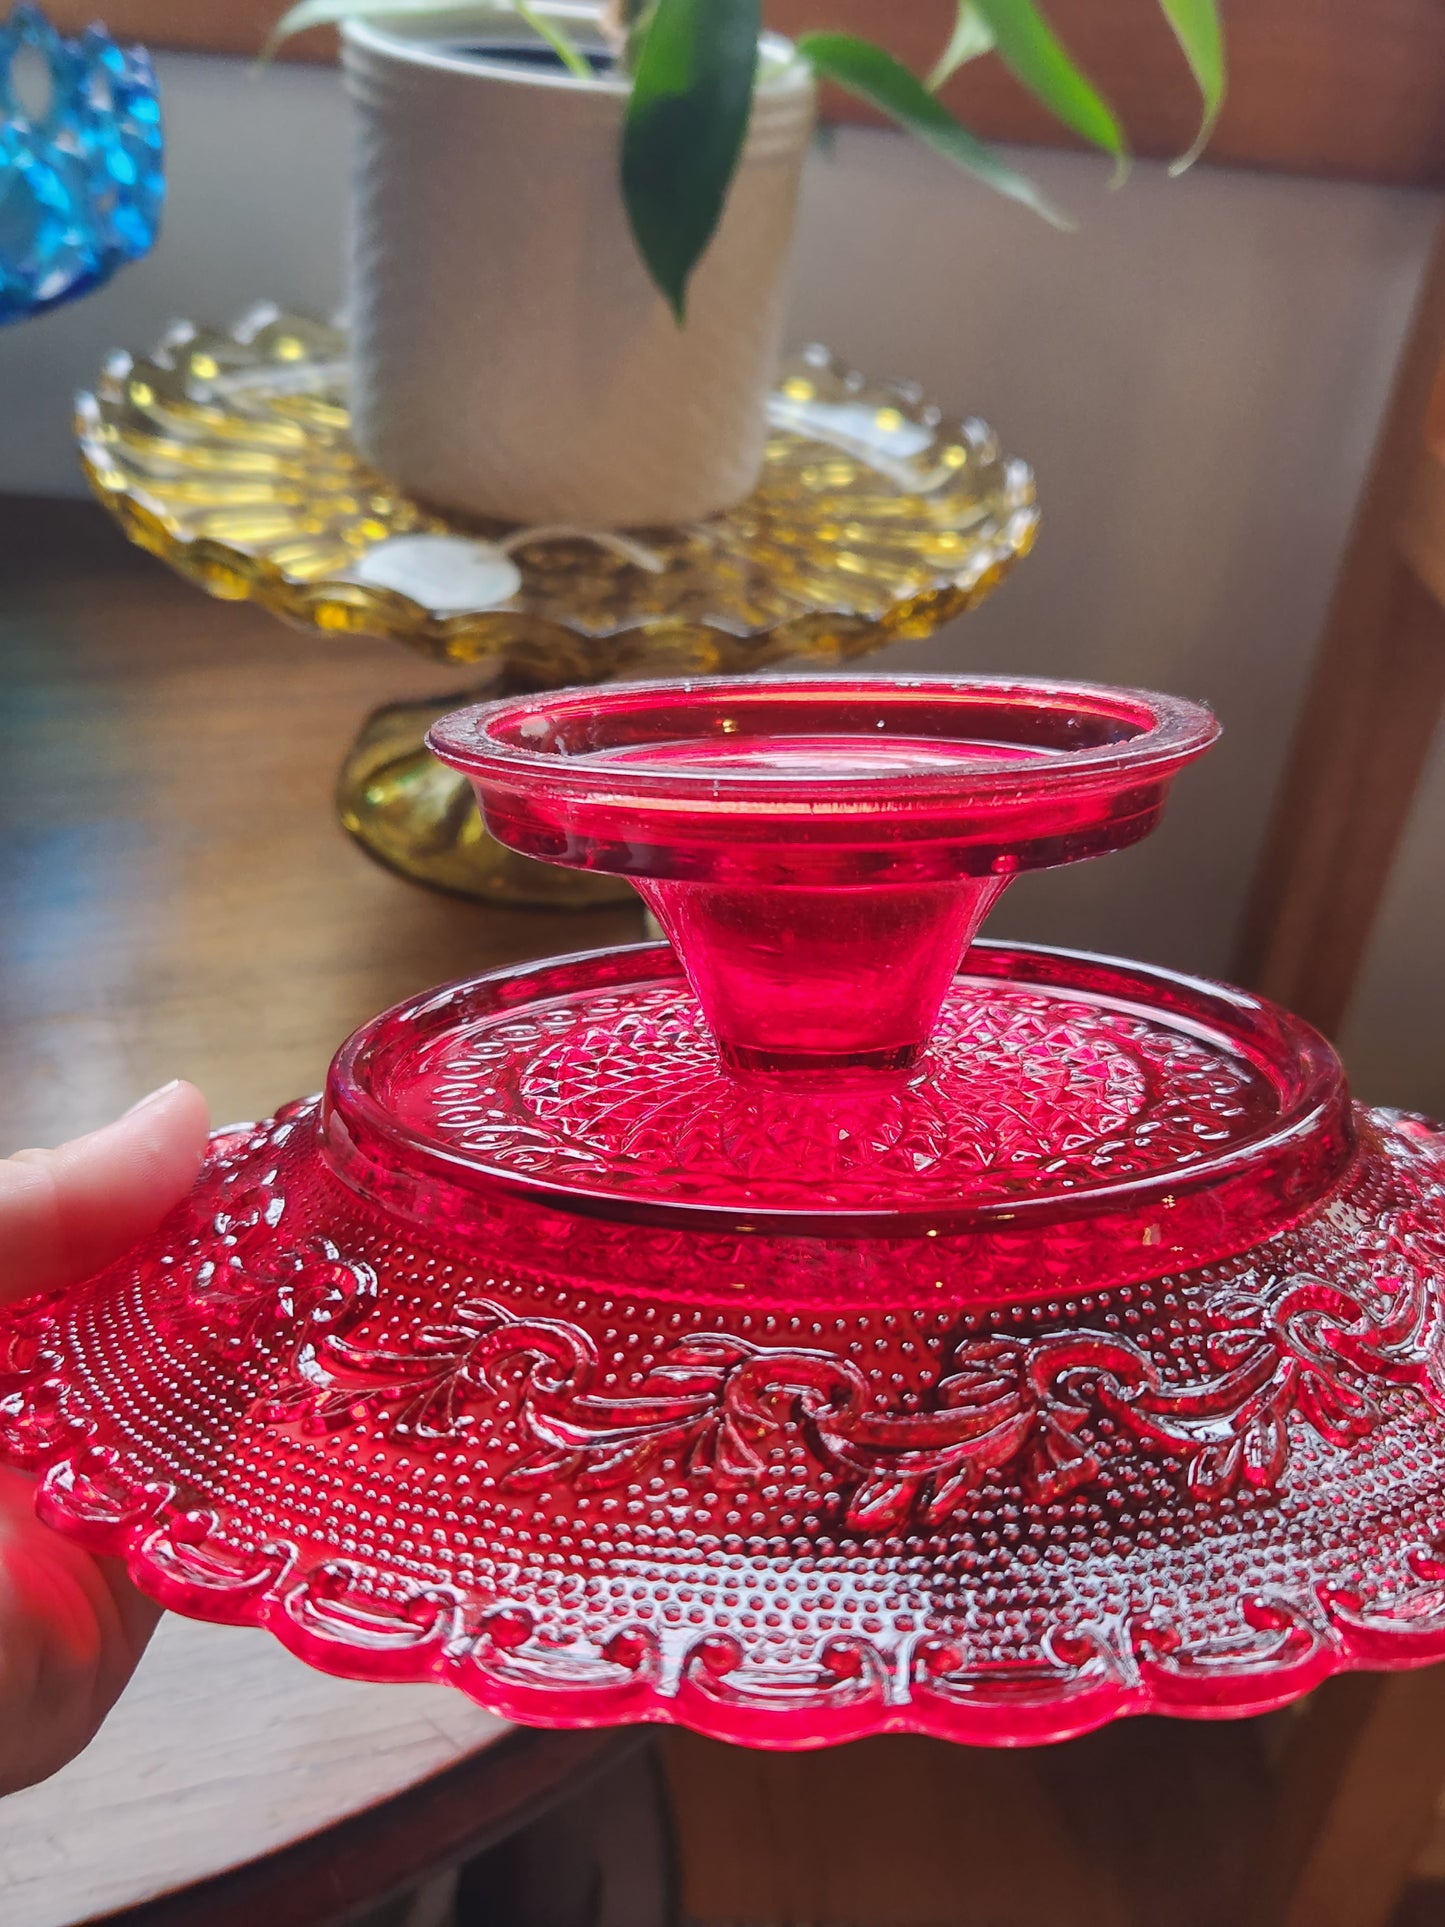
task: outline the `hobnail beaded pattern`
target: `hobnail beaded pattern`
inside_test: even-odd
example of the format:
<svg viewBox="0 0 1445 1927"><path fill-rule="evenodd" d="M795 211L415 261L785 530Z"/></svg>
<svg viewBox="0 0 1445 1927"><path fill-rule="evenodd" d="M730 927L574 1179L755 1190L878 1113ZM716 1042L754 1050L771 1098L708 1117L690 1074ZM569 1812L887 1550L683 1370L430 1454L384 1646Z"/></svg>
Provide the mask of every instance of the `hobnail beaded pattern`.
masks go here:
<svg viewBox="0 0 1445 1927"><path fill-rule="evenodd" d="M12 1309L0 1322L0 1446L11 1460L42 1468L45 1515L97 1548L125 1554L141 1585L180 1611L267 1626L310 1662L356 1676L448 1679L506 1716L562 1725L666 1718L757 1745L819 1744L892 1728L1009 1744L1064 1736L1127 1710L1235 1714L1285 1702L1340 1666L1408 1664L1445 1657L1445 1138L1419 1121L1361 1112L1357 1156L1343 1179L1302 1221L1237 1260L1109 1290L1064 1289L1050 1302L969 1307L894 1291L884 1262L870 1298L799 1309L727 1288L639 1297L529 1236L526 1206L505 1256L401 1227L338 1184L319 1155L315 1106L297 1105L262 1128L219 1139L199 1188L151 1245L73 1294Z"/></svg>
<svg viewBox="0 0 1445 1927"><path fill-rule="evenodd" d="M164 148L157 83L149 56L143 49L121 49L100 25L89 26L75 39L64 38L34 6L17 5L0 22L0 323L14 321L82 295L107 280L118 266L147 255L157 238L164 196ZM47 96L28 103L20 66L30 57Z"/></svg>

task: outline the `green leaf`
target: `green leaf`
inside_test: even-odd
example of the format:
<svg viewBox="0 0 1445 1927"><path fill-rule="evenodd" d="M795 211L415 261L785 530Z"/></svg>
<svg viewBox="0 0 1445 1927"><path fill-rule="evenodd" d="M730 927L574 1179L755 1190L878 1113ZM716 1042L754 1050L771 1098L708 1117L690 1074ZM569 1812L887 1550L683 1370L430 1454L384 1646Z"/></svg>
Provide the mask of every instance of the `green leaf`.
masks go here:
<svg viewBox="0 0 1445 1927"><path fill-rule="evenodd" d="M1190 149L1170 166L1175 175L1187 169L1202 152L1214 129L1226 90L1226 65L1222 28L1216 0L1158 0L1184 54L1202 97L1203 111L1200 127Z"/></svg>
<svg viewBox="0 0 1445 1927"><path fill-rule="evenodd" d="M971 0L992 34L998 55L1014 75L1057 119L1088 141L1111 154L1121 164L1126 161L1127 145L1122 127L1110 106L1072 59L1033 0Z"/></svg>
<svg viewBox="0 0 1445 1927"><path fill-rule="evenodd" d="M1074 224L1029 180L970 132L912 73L881 48L852 36L812 32L799 38L798 49L823 79L831 80L883 112L915 137L1004 196L1020 202L1058 227L1069 228Z"/></svg>
<svg viewBox="0 0 1445 1927"><path fill-rule="evenodd" d="M370 19L417 23L431 18L441 23L456 14L476 16L478 0L300 0L274 25L262 49L261 61L268 61L285 40L310 28L337 24L348 19ZM592 78L591 69L555 21L537 13L527 0L499 0L510 7L552 47L567 68L579 78Z"/></svg>
<svg viewBox="0 0 1445 1927"><path fill-rule="evenodd" d="M956 21L949 43L924 84L930 92L937 92L965 63L993 51L994 35L971 0L958 0Z"/></svg>
<svg viewBox="0 0 1445 1927"><path fill-rule="evenodd" d="M659 0L642 38L623 133L621 160L622 193L635 241L650 275L682 324L688 280L717 228L747 132L759 55L760 0Z"/></svg>

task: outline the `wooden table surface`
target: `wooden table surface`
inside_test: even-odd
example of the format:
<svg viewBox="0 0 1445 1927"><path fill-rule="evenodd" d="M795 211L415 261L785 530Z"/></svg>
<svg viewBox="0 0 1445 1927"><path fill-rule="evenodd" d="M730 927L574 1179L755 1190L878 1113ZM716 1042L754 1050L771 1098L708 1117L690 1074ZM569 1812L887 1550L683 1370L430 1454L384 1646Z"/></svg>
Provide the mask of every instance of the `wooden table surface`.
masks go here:
<svg viewBox="0 0 1445 1927"><path fill-rule="evenodd" d="M321 1084L332 1051L357 1023L413 991L499 963L637 938L640 912L537 913L487 908L422 892L375 866L337 827L330 805L336 764L370 708L411 695L443 694L466 680L386 643L304 637L241 605L218 605L130 548L89 503L0 503L0 1151L58 1140L102 1123L169 1077L187 1076L207 1093L217 1122L256 1117ZM335 1902L364 1898L462 1847L479 1842L620 1744L609 1735L526 1734L491 1719L451 1689L357 1685L313 1675L262 1634L167 1622L101 1741L52 1781L0 1804L0 1916L6 1927L60 1927L183 1888L192 1893L147 1918L286 1925L325 1919ZM369 1819L328 1858L316 1832L359 1812ZM262 1875L196 1893L192 1883L261 1859Z"/></svg>
<svg viewBox="0 0 1445 1927"><path fill-rule="evenodd" d="M0 1132L3 1148L51 1141L102 1122L169 1077L186 1076L206 1090L217 1122L258 1116L320 1085L333 1050L358 1023L414 991L500 963L638 938L641 911L530 912L482 906L420 890L376 866L337 826L330 800L342 752L371 708L409 696L444 695L467 679L386 642L301 635L245 605L218 604L129 548L90 504L9 502L0 502Z"/></svg>
<svg viewBox="0 0 1445 1927"><path fill-rule="evenodd" d="M351 1904L376 1898L503 1836L538 1806L627 1743L613 1735L526 1732L494 1718L448 1687L366 1684L329 1678L306 1667L264 1633L166 1617L124 1697L92 1746L50 1780L0 1800L0 1918L6 1927L66 1927L119 1913L138 1927L313 1927Z"/></svg>

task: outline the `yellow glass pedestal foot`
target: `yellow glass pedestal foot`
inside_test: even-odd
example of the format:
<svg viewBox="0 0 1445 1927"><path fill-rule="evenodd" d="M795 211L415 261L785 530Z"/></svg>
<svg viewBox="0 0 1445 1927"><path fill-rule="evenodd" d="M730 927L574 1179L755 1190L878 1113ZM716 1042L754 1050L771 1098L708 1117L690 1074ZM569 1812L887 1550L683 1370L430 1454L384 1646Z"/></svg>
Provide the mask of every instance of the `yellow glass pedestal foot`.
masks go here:
<svg viewBox="0 0 1445 1927"><path fill-rule="evenodd" d="M461 692L445 700L387 705L373 713L352 745L339 774L335 799L342 826L379 862L414 881L477 899L508 905L553 908L590 908L632 900L632 888L621 878L564 870L528 859L498 845L484 830L468 781L435 760L423 745L426 731L441 714L496 691Z"/></svg>

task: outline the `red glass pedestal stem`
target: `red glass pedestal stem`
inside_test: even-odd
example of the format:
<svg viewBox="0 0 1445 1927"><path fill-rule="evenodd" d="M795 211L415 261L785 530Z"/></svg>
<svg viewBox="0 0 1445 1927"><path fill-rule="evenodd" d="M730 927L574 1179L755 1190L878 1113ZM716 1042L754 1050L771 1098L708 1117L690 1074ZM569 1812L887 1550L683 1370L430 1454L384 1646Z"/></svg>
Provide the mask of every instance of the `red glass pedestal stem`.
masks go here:
<svg viewBox="0 0 1445 1927"><path fill-rule="evenodd" d="M638 879L638 888L685 965L725 1064L744 1072L820 1074L832 1080L842 1073L905 1071L916 1061L932 1030L946 989L987 912L1006 886L1002 877L914 886L749 889Z"/></svg>
<svg viewBox="0 0 1445 1927"><path fill-rule="evenodd" d="M453 713L431 731L431 748L472 779L489 831L508 847L555 863L631 876L677 949L725 1062L749 1073L895 1073L915 1063L931 1035L945 991L981 922L1013 874L1120 848L1152 830L1174 773L1213 742L1218 729L1207 709L1164 696L1078 685L971 679L807 678L630 685L514 699Z"/></svg>

